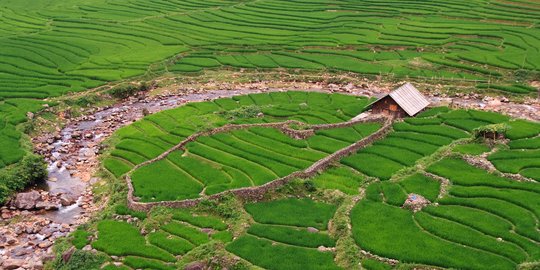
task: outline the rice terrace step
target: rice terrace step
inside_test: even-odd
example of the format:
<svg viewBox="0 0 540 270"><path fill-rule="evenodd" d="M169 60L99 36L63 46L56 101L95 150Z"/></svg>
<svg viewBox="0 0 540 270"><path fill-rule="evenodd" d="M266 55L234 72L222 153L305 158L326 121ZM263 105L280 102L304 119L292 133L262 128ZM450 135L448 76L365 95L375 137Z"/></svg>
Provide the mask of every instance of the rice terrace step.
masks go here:
<svg viewBox="0 0 540 270"><path fill-rule="evenodd" d="M540 0L203 0L0 0L0 270L176 270L228 269L233 270L388 270L393 269L540 270Z"/></svg>

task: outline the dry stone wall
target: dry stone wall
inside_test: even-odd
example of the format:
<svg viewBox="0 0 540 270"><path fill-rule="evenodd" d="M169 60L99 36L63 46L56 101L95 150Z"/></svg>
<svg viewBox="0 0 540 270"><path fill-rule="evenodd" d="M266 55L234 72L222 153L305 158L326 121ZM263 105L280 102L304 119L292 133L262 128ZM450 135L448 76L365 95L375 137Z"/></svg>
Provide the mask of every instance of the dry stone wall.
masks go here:
<svg viewBox="0 0 540 270"><path fill-rule="evenodd" d="M294 179L302 178L303 179L315 176L318 172L324 170L331 164L363 148L384 137L391 131L393 119L377 115L372 117L351 121L334 124L312 125L308 129L300 130L296 130L288 127L292 124L306 125L297 121L288 121L276 123L247 124L235 125L228 125L207 131L200 132L192 135L175 146L154 159L144 162L136 166L124 176L128 187L128 192L127 199L129 208L136 211L148 211L157 206L162 206L172 208L185 208L195 206L203 200L219 198L227 194L233 194L245 200L252 201L256 201L261 200L266 193L286 184ZM315 134L315 130L319 130L348 127L361 123L377 123L384 125L374 133L346 147L339 150L320 160L319 160L303 171L298 171L259 186L239 188L229 190L206 197L176 201L144 202L137 201L134 195L134 190L131 179L131 173L141 167L164 158L172 152L183 148L188 143L193 141L202 136L207 136L230 131L255 127L268 127L280 129L285 134L296 139L304 139Z"/></svg>

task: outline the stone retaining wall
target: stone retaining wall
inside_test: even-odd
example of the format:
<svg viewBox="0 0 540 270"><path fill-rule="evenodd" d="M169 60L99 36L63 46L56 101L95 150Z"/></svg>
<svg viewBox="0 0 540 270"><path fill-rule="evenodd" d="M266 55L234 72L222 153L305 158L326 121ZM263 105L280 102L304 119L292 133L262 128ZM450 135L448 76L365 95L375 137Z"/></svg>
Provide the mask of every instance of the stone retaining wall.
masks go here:
<svg viewBox="0 0 540 270"><path fill-rule="evenodd" d="M126 174L125 179L128 186L128 191L127 202L129 208L136 211L148 211L157 206L163 206L173 208L183 208L195 206L203 200L210 199L215 199L231 193L248 201L256 201L261 200L266 193L286 184L294 179L303 178L303 179L315 176L318 172L323 170L333 163L338 161L344 157L357 151L384 137L391 131L392 123L393 118L388 118L378 116L374 117L334 124L314 125L305 130L296 130L288 128L291 123L300 123L296 121L289 121L277 123L248 124L236 125L228 125L211 130L197 133L190 136L179 144L153 159L142 163L134 167L131 171ZM233 189L202 198L181 200L181 201L139 202L134 197L134 189L131 180L131 173L135 170L141 167L164 158L173 151L183 148L188 143L195 140L201 136L206 136L229 131L254 127L270 127L277 128L286 134L294 138L301 138L309 134L313 135L315 130L331 129L336 128L349 127L361 123L366 123L369 122L378 122L384 125L374 133L353 144L339 150L320 160L319 160L303 171L294 172L284 177L280 178L259 186Z"/></svg>

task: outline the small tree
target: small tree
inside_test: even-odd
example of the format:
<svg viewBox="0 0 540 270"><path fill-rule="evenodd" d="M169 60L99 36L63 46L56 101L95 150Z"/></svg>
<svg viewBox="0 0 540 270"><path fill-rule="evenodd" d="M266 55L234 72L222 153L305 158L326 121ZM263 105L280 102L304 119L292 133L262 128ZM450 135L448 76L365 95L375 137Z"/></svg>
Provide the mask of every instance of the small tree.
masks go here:
<svg viewBox="0 0 540 270"><path fill-rule="evenodd" d="M478 137L483 137L484 139L489 138L494 140L505 136L506 132L509 128L509 126L505 123L500 123L498 124L487 125L485 126L479 127L473 130L475 137L480 138Z"/></svg>

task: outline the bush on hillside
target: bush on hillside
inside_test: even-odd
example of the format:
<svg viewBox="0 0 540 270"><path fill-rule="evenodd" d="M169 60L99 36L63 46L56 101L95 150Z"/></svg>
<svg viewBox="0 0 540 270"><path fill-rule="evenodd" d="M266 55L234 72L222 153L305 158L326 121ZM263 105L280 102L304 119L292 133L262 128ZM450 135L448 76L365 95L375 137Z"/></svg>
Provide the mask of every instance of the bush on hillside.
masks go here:
<svg viewBox="0 0 540 270"><path fill-rule="evenodd" d="M18 163L12 167L0 171L0 203L4 203L10 194L14 192L22 189L31 184L34 184L47 178L47 167L42 157L32 154L26 156Z"/></svg>
<svg viewBox="0 0 540 270"><path fill-rule="evenodd" d="M141 92L148 91L151 87L148 83L144 82L143 81L140 85L126 84L120 85L115 87L110 90L109 89L109 94L116 98L123 99L136 94L136 93Z"/></svg>

